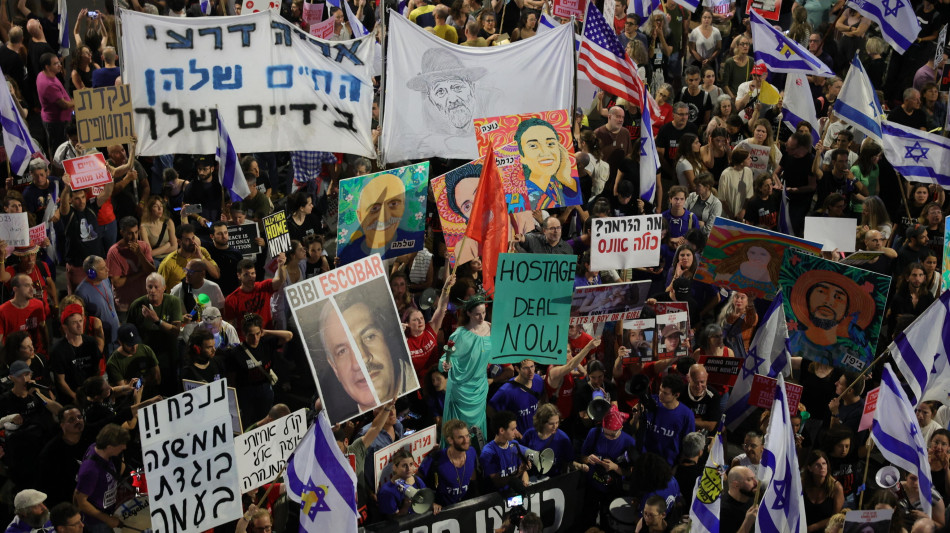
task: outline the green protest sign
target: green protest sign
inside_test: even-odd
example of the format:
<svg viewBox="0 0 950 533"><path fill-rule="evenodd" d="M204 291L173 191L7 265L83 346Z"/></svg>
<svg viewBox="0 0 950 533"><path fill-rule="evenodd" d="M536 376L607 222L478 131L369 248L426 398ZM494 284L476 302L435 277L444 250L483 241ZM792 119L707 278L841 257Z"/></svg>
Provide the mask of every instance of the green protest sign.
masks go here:
<svg viewBox="0 0 950 533"><path fill-rule="evenodd" d="M514 363L530 358L541 364L565 364L567 355L565 350L576 266L576 256L548 254L500 254L495 282L496 286L492 320L492 363Z"/></svg>

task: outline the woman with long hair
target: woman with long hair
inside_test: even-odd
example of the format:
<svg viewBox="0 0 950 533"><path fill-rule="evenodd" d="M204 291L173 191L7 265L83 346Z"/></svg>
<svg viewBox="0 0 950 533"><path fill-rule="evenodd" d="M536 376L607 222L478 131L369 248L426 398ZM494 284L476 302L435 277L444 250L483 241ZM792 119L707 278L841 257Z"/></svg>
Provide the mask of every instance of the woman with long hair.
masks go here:
<svg viewBox="0 0 950 533"><path fill-rule="evenodd" d="M695 181L696 185L696 192L690 193L686 201L686 209L696 215L699 220L700 228L707 237L712 230L715 218L722 215L722 203L716 195L712 175L708 172L702 172L697 177Z"/></svg>
<svg viewBox="0 0 950 533"><path fill-rule="evenodd" d="M706 92L712 102L717 102L721 96L726 95L722 89L717 83L717 75L716 68L710 65L708 65L701 69L702 73L702 80L701 89Z"/></svg>
<svg viewBox="0 0 950 533"><path fill-rule="evenodd" d="M729 142L729 135L723 120L723 126L715 128L711 130L707 130L707 144L703 145L699 152L706 168L711 174L714 181L714 185L717 185L721 175L730 165L730 157L732 152L732 148ZM728 107L731 109L731 98L727 95L722 95L717 105L726 106L722 99L729 99ZM718 119L715 117L710 121L710 125Z"/></svg>
<svg viewBox="0 0 950 533"><path fill-rule="evenodd" d="M735 98L737 94L739 86L743 83L750 80L751 70L753 66L753 61L750 55L752 41L750 36L744 35L740 35L734 39L733 55L724 61L721 70L721 85L727 94Z"/></svg>
<svg viewBox="0 0 950 533"><path fill-rule="evenodd" d="M536 35L538 27L538 15L536 12L529 10L523 10L518 25L512 33L511 38L511 42L526 39Z"/></svg>
<svg viewBox="0 0 950 533"><path fill-rule="evenodd" d="M471 7L468 1L464 0L454 0L450 7L450 12L448 18L447 16L446 24L453 26L456 30L457 34L460 38L460 42L464 36L464 30L469 20L469 15L471 12Z"/></svg>
<svg viewBox="0 0 950 533"><path fill-rule="evenodd" d="M591 196L596 196L601 194L609 178L609 165L602 159L602 155L599 138L590 130L586 130L581 133L579 144L580 152L589 155L589 162L586 169L590 174L592 178Z"/></svg>
<svg viewBox="0 0 950 533"><path fill-rule="evenodd" d="M729 347L740 357L745 357L751 341L753 332L758 322L758 316L754 307L750 303L748 295L738 291L733 291L719 315L718 324L723 329L725 345Z"/></svg>
<svg viewBox="0 0 950 533"><path fill-rule="evenodd" d="M782 155L775 139L770 121L764 118L760 118L750 122L750 127L752 132L752 136L740 142L735 148L745 147L746 149L749 144L766 146L770 147L768 166L765 172L772 174L781 162Z"/></svg>
<svg viewBox="0 0 950 533"><path fill-rule="evenodd" d="M754 195L754 182L755 176L753 170L749 166L751 159L749 149L742 147L738 147L730 153L730 166L724 170L720 176L718 184L718 196L722 203L723 216L735 220L742 220L744 208L748 199Z"/></svg>
<svg viewBox="0 0 950 533"><path fill-rule="evenodd" d="M883 152L882 147L872 140L868 139L861 144L857 161L850 169L856 180L864 185L868 192L867 196L861 194L857 191L852 195L851 204L851 210L859 216L863 213L864 207L863 203L867 197L879 195L879 162Z"/></svg>
<svg viewBox="0 0 950 533"><path fill-rule="evenodd" d="M844 496L843 487L829 472L828 456L820 450L814 450L808 456L801 472L804 497L804 505L805 517L809 532L819 532L823 531L831 517L841 511L844 503Z"/></svg>
<svg viewBox="0 0 950 533"><path fill-rule="evenodd" d="M796 2L793 6L792 11L792 22L787 32L787 36L801 45L807 48L808 38L813 31L812 27L808 20L808 14L806 9L800 4Z"/></svg>
<svg viewBox="0 0 950 533"><path fill-rule="evenodd" d="M679 158L675 166L677 185L688 188L690 192L695 190L695 177L705 169L700 152L702 145L697 135L692 133L684 133L678 143L679 149Z"/></svg>
<svg viewBox="0 0 950 533"><path fill-rule="evenodd" d="M940 293L941 281L941 277L940 273L937 269L939 259L933 250L928 250L921 264L923 265L925 278L924 285L927 290L936 298Z"/></svg>
<svg viewBox="0 0 950 533"><path fill-rule="evenodd" d="M417 308L409 291L409 277L404 271L396 271L391 274L389 282L393 298L396 304L399 317L406 316L409 310Z"/></svg>
<svg viewBox="0 0 950 533"><path fill-rule="evenodd" d="M698 66L702 68L708 65L715 67L718 65L718 57L723 47L722 36L719 30L712 25L713 17L711 12L704 7L700 18L701 22L699 26L693 29L690 33L688 39L690 59L690 64Z"/></svg>
<svg viewBox="0 0 950 533"><path fill-rule="evenodd" d="M940 427L932 432L928 441L928 460L931 471L931 477L934 489L941 494L947 494L947 489L950 488L950 431L944 428Z"/></svg>
<svg viewBox="0 0 950 533"><path fill-rule="evenodd" d="M448 379L443 420L459 419L465 421L468 427L477 426L487 440L490 435L487 431L486 410L488 387L486 371L492 350L491 335L491 323L487 321L486 298L481 294L477 294L463 302L461 307L460 326L450 337L446 350L440 360L441 369L448 374Z"/></svg>
<svg viewBox="0 0 950 533"><path fill-rule="evenodd" d="M681 277L692 280L698 267L698 262L696 256L696 251L693 245L688 243L684 243L677 247L674 256L674 265L669 270L667 281L667 291L672 290L672 282Z"/></svg>
<svg viewBox="0 0 950 533"><path fill-rule="evenodd" d="M846 426L839 425L829 431L826 435L824 450L828 457L829 474L835 478L842 486L845 498L845 505L851 508L855 507L854 495L858 485L858 466L856 462L857 454L852 452L854 444L854 435L851 429Z"/></svg>
<svg viewBox="0 0 950 533"><path fill-rule="evenodd" d="M93 61L93 56L90 47L83 45L78 45L74 52L70 78L73 93L78 90L92 87L92 75L94 70L101 67Z"/></svg>
<svg viewBox="0 0 950 533"><path fill-rule="evenodd" d="M308 235L314 234L321 226L319 217L313 213L314 209L314 205L312 197L306 191L299 191L290 195L286 202L286 211L289 215L287 218L287 226L290 238L298 240L302 242Z"/></svg>
<svg viewBox="0 0 950 533"><path fill-rule="evenodd" d="M23 361L28 365L33 374L33 381L51 389L48 395L55 399L52 390L52 384L50 376L50 371L46 363L46 357L37 357L32 339L27 331L20 330L9 334L4 340L4 350L5 360L8 367L17 361Z"/></svg>
<svg viewBox="0 0 950 533"><path fill-rule="evenodd" d="M151 246L153 258L158 265L170 253L178 249L175 224L169 217L165 208L165 202L163 196L153 195L146 200L144 207L140 224L140 238L145 241Z"/></svg>
<svg viewBox="0 0 950 533"><path fill-rule="evenodd" d="M839 77L835 76L825 80L824 87L824 95L816 99L818 106L816 112L816 117L820 119L827 116L835 103L843 85L843 80Z"/></svg>

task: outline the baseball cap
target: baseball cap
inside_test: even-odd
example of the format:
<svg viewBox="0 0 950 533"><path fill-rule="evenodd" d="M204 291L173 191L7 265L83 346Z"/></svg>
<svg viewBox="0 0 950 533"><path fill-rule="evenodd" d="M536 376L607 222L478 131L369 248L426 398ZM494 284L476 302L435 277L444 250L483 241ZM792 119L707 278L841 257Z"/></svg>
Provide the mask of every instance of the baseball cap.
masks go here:
<svg viewBox="0 0 950 533"><path fill-rule="evenodd" d="M751 74L758 75L763 75L767 74L767 66L763 63L757 63L751 70Z"/></svg>
<svg viewBox="0 0 950 533"><path fill-rule="evenodd" d="M14 501L15 509L18 511L23 510L36 505L42 503L47 499L47 495L45 493L32 489L25 489L17 494Z"/></svg>
<svg viewBox="0 0 950 533"><path fill-rule="evenodd" d="M667 324L662 331L661 337L664 338L671 336L681 336L682 332L676 325L672 324Z"/></svg>
<svg viewBox="0 0 950 533"><path fill-rule="evenodd" d="M675 293L678 297L684 298L689 296L690 292L690 283L689 279L682 277L675 279L672 285Z"/></svg>
<svg viewBox="0 0 950 533"><path fill-rule="evenodd" d="M119 327L117 337L119 341L129 345L133 345L140 344L142 341L139 333L135 325L131 324L125 324Z"/></svg>
<svg viewBox="0 0 950 533"><path fill-rule="evenodd" d="M27 373L31 373L32 371L28 363L19 360L12 363L10 367L10 375L15 377L19 377Z"/></svg>

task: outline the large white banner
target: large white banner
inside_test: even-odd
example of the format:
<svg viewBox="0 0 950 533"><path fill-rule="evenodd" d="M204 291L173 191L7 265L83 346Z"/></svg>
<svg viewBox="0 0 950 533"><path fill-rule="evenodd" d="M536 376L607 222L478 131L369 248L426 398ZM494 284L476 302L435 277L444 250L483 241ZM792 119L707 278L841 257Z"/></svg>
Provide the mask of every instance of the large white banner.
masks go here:
<svg viewBox="0 0 950 533"><path fill-rule="evenodd" d="M371 134L373 36L342 42L323 41L309 36L271 10L242 16L187 18L159 17L123 10L123 48L127 57L123 80L131 86L139 155L160 155L173 153L212 154L216 147L216 113L222 114L237 152L315 150L375 156Z"/></svg>
<svg viewBox="0 0 950 533"><path fill-rule="evenodd" d="M146 476L148 480L151 522L153 533L173 533L181 531L204 531L239 518L242 514L241 495L227 395L227 379L222 379L153 404L138 411L138 422Z"/></svg>
<svg viewBox="0 0 950 533"><path fill-rule="evenodd" d="M398 15L390 18L389 44L386 68L386 94L380 150L386 162L437 157L471 160L479 157L472 119L572 108L573 72L573 36L570 24L513 44L497 47L465 47L450 44Z"/></svg>
<svg viewBox="0 0 950 533"><path fill-rule="evenodd" d="M660 245L662 225L662 216L656 214L609 218L594 218L591 230L591 267L594 271L645 267L654 267L660 264Z"/></svg>

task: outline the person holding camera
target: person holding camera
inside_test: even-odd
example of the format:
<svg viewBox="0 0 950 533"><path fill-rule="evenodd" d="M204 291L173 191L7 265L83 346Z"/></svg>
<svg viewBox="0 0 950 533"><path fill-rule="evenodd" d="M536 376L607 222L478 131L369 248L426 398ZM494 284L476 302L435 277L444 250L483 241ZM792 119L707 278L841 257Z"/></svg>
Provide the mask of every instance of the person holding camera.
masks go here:
<svg viewBox="0 0 950 533"><path fill-rule="evenodd" d="M588 473L587 488L585 495L584 508L590 510L596 509L603 516L613 495L619 487L623 477L630 474L629 461L636 452L636 441L631 435L623 431L623 427L629 415L619 411L616 405L612 405L602 421L601 425L590 430L582 446L580 462ZM586 525L592 525L598 513L588 513Z"/></svg>

